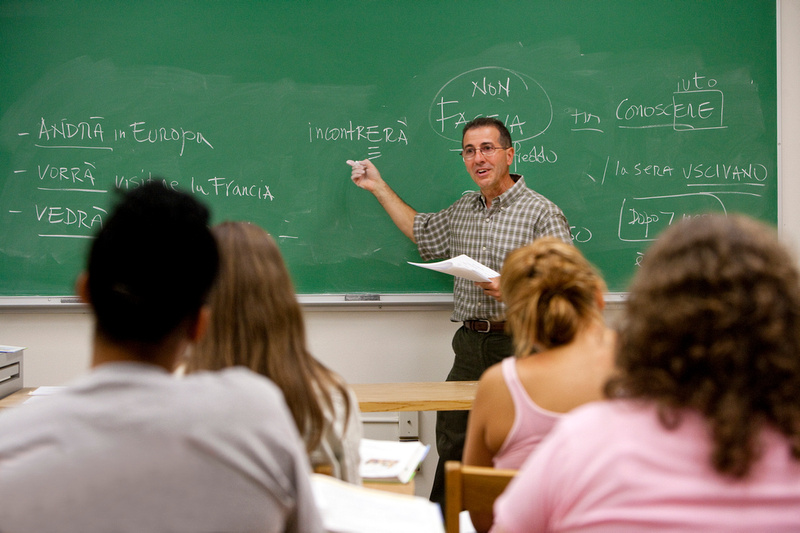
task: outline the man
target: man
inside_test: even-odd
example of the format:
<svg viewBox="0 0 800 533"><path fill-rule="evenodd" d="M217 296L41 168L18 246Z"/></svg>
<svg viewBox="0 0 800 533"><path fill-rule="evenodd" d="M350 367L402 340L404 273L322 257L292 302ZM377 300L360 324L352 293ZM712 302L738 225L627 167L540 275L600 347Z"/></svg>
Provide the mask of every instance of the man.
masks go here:
<svg viewBox="0 0 800 533"><path fill-rule="evenodd" d="M202 336L210 315L204 301L217 272L218 252L208 227L209 211L188 195L167 189L155 181L134 190L125 196L92 243L87 273L78 280L77 293L91 305L96 318L91 371L59 394L4 411L0 419L0 529L4 532L157 532L161 531L290 532L323 531L310 488L308 458L282 395L271 382L244 369L233 369L178 378L171 374L188 347Z"/></svg>
<svg viewBox="0 0 800 533"><path fill-rule="evenodd" d="M368 160L353 162L352 179L360 187L372 192L401 231L417 244L421 256L424 260L445 259L464 254L499 272L506 255L511 251L540 237L553 236L571 243L569 224L560 209L550 201L527 187L522 176L510 173L510 166L514 160L514 150L509 132L503 123L493 118L480 117L465 125L462 135L462 155L467 171L481 191L464 195L451 206L437 213L418 213L401 199L382 179L376 167ZM454 311L450 320L464 323L453 337L454 363L447 381L477 381L485 369L513 353L511 338L505 334L504 313L498 277L489 282L474 283L462 278L454 278ZM439 461L430 499L443 505L444 499L444 461L461 460L468 416L466 411L438 412L437 419L437 446Z"/></svg>

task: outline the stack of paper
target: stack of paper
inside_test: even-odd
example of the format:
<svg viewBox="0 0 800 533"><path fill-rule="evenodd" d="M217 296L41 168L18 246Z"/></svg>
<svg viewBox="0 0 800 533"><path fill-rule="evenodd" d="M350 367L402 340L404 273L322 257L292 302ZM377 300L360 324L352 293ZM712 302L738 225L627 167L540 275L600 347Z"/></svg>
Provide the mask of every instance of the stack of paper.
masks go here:
<svg viewBox="0 0 800 533"><path fill-rule="evenodd" d="M359 448L361 459L359 470L364 481L391 482L406 483L412 479L419 465L428 453L430 446L424 445L417 441L397 441L362 439Z"/></svg>
<svg viewBox="0 0 800 533"><path fill-rule="evenodd" d="M464 278L476 282L489 282L493 278L499 277L500 274L466 255L462 254L451 259L434 263L420 263L408 262L412 265L437 271Z"/></svg>

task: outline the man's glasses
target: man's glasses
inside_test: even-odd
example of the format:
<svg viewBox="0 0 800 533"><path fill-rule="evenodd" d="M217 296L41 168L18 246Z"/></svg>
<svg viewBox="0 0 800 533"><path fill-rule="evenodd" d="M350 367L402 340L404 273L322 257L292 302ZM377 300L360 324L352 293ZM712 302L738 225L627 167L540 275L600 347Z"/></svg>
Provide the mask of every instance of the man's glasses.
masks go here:
<svg viewBox="0 0 800 533"><path fill-rule="evenodd" d="M464 160L469 160L474 158L478 150L486 157L490 157L498 150L504 150L508 148L504 147L494 146L490 144L484 144L477 149L473 147L468 147L461 151L461 155Z"/></svg>

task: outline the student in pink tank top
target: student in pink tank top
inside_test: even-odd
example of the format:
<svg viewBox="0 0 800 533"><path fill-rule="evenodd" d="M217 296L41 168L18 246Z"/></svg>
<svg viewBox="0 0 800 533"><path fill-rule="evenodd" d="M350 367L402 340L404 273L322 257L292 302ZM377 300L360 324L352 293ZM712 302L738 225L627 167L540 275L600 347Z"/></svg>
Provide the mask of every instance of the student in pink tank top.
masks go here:
<svg viewBox="0 0 800 533"><path fill-rule="evenodd" d="M613 366L613 354L616 336L604 323L603 316L605 283L578 249L553 238L542 238L509 254L504 264L501 277L501 290L507 309L507 323L515 344L515 355L489 368L481 377L469 421L463 460L465 464L511 469L517 469L563 414L587 402L602 399L602 388ZM477 531L485 531L491 526L491 516L472 516Z"/></svg>

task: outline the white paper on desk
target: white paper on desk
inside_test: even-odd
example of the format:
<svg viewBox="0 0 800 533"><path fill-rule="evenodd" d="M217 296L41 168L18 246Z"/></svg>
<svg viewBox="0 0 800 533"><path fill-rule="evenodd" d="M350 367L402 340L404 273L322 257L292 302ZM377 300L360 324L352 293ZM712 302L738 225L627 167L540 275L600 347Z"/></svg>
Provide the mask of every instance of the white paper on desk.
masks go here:
<svg viewBox="0 0 800 533"><path fill-rule="evenodd" d="M408 483L414 475L419 465L427 455L431 445L424 445L417 441L400 441L378 440L362 438L359 447L360 461L359 472L364 481L375 481Z"/></svg>
<svg viewBox="0 0 800 533"><path fill-rule="evenodd" d="M353 485L329 476L318 474L311 474L311 483L316 503L321 515L325 531L332 533L444 533L443 521L439 505L430 501L426 498L389 492Z"/></svg>
<svg viewBox="0 0 800 533"><path fill-rule="evenodd" d="M58 394L64 390L65 386L42 386L33 390L28 393L29 398L22 403L29 404L36 402L40 402L48 399L52 396Z"/></svg>
<svg viewBox="0 0 800 533"><path fill-rule="evenodd" d="M29 395L34 396L48 396L59 393L64 390L65 386L41 386L29 392Z"/></svg>
<svg viewBox="0 0 800 533"><path fill-rule="evenodd" d="M499 277L500 274L466 255L463 254L450 259L434 263L419 263L409 262L409 264L445 273L477 282L487 282L494 278Z"/></svg>

